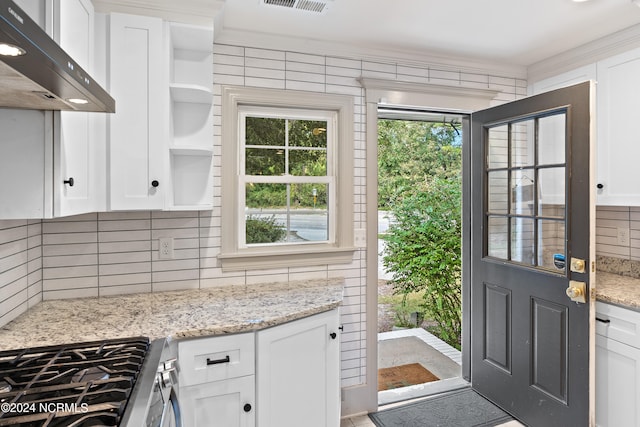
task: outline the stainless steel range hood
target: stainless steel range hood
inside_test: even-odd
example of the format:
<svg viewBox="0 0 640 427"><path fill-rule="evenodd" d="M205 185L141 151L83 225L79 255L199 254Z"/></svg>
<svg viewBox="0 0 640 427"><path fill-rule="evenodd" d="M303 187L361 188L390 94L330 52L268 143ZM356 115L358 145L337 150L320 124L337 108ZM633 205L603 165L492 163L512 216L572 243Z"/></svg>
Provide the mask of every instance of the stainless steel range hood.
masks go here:
<svg viewBox="0 0 640 427"><path fill-rule="evenodd" d="M9 50L13 47L14 56L0 55L0 107L49 110L107 112L111 113L115 112L115 100L24 12L12 0L0 0L0 51ZM3 49L4 43L10 47Z"/></svg>

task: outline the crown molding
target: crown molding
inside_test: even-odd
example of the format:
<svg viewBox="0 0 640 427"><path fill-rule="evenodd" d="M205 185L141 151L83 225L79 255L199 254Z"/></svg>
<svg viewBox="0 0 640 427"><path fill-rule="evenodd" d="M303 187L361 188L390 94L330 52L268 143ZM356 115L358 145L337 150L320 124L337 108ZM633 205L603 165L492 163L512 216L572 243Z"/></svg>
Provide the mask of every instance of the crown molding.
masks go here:
<svg viewBox="0 0 640 427"><path fill-rule="evenodd" d="M183 0L179 1L171 0L92 0L97 13L123 13L148 16L158 17L168 21L173 21L199 25L213 25L216 18L223 10L225 0Z"/></svg>
<svg viewBox="0 0 640 427"><path fill-rule="evenodd" d="M568 71L584 66L640 46L640 24L638 24L588 43L538 62L529 66L527 72L527 79L530 83L544 79Z"/></svg>
<svg viewBox="0 0 640 427"><path fill-rule="evenodd" d="M486 60L449 56L428 51L398 50L383 49L370 46L351 45L347 42L341 43L335 43L312 39L304 39L224 28L218 28L219 32L216 36L215 42L219 44L235 45L247 47L289 51L300 53L306 53L387 63L392 62L398 62L408 66L425 67L433 67L445 71L458 71L481 74L485 74L498 77L526 79L526 67L517 65Z"/></svg>

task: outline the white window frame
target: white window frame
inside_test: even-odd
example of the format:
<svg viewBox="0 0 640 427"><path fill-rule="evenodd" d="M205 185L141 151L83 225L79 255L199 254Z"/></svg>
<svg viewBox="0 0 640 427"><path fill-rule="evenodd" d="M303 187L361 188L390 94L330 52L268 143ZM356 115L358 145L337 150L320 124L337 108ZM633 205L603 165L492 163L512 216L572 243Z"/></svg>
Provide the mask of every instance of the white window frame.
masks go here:
<svg viewBox="0 0 640 427"><path fill-rule="evenodd" d="M351 96L286 90L222 86L222 170L221 251L218 255L223 271L231 271L351 263L356 249L353 245L353 178L354 100ZM327 156L327 180L330 190L328 196L329 232L327 242L290 242L279 244L245 245L245 188L244 161L245 157L243 115L257 111L280 118L292 118L286 116L288 110L296 118L326 119L333 138L328 137ZM283 177L261 177L266 182L280 182ZM306 177L288 177L288 179L304 181ZM319 177L309 177L315 180Z"/></svg>

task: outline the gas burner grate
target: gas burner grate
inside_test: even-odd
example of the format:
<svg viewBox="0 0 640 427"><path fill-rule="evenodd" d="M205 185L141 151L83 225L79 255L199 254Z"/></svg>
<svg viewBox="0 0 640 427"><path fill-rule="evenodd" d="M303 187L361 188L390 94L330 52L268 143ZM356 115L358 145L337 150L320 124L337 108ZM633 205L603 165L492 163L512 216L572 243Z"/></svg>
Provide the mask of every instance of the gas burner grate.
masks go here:
<svg viewBox="0 0 640 427"><path fill-rule="evenodd" d="M145 337L130 338L42 347L19 350L1 351L0 356L0 426L46 427L65 426L89 427L94 426L117 426L121 418L149 347L149 340Z"/></svg>

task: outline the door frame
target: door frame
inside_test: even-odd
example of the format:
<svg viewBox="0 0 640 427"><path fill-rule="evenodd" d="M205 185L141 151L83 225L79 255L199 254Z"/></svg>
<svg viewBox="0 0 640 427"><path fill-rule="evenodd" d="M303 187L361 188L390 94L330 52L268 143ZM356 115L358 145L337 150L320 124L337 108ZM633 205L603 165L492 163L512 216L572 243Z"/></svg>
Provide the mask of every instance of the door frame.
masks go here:
<svg viewBox="0 0 640 427"><path fill-rule="evenodd" d="M489 107L500 91L492 88L479 89L431 84L418 84L371 78L360 78L359 81L364 89L365 99L366 165L367 174L365 178L367 239L366 256L366 309L365 313L366 335L366 380L364 384L343 389L342 413L348 415L361 413L376 412L378 408L377 375L377 303L377 179L378 143L377 139L378 105L388 103L397 106L410 106L417 108L438 111L449 111L462 114L469 114L473 111ZM470 171L464 172L465 164L469 165L470 157L470 143L463 143L463 217L465 213L465 206L470 203L464 197L470 197L469 188L470 180ZM469 292L465 279L466 275L464 271L470 260L470 243L463 242L463 313L466 307L465 292ZM462 377L468 380L470 371L470 355L463 351ZM470 339L466 336L469 329L463 317L463 348ZM470 123L463 130L470 140ZM463 236L465 227L470 227L468 220L463 222Z"/></svg>

